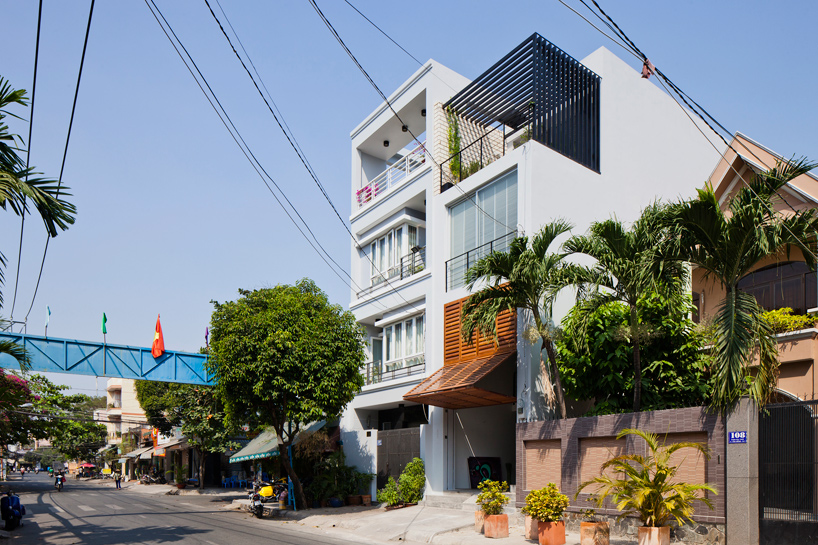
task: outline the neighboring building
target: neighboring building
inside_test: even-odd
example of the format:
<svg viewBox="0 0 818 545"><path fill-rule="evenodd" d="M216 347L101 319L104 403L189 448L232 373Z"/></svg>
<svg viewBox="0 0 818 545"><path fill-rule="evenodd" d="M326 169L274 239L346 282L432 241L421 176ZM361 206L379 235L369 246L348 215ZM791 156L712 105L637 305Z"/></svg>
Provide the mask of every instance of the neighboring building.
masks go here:
<svg viewBox="0 0 818 545"><path fill-rule="evenodd" d="M795 249L788 255L778 255L765 260L739 282L739 289L752 294L766 311L788 307L793 309L793 313L802 315L818 307L818 279L815 272L808 269L799 250ZM818 329L809 329L777 335L780 364L778 384L781 401L818 399L818 379L815 375L815 361L818 356ZM710 177L710 181L721 206L725 209L736 192L757 172L773 168L783 157L738 132ZM780 191L775 206L776 213L786 215L799 211L818 207L818 177L809 172L793 180ZM693 299L698 308L698 314L706 319L714 315L718 306L724 297L724 289L717 282L705 279L703 270L694 268L692 278Z"/></svg>
<svg viewBox="0 0 818 545"><path fill-rule="evenodd" d="M463 284L466 268L494 249L502 251L517 234L534 235L541 226L560 216L574 222L576 232L584 232L592 221L615 216L632 222L652 199L693 196L719 156L672 99L603 47L578 62L535 33L472 83L431 59L388 98L401 121L384 102L352 132L351 228L358 242L352 244L351 274L355 284L349 307L366 329L369 343L364 386L342 417L342 440L348 460L364 470L376 472L381 485L388 474L395 476L412 456L420 454L425 459L429 493L471 488L469 458L483 458L478 465L496 478L514 481L516 468L515 423L552 417L542 401L537 350L522 338L527 316L507 315L499 321L500 345L482 338L470 347L459 340L459 307L469 293ZM448 110L457 121L461 140L459 157L450 158ZM557 320L572 306L568 296L556 305Z"/></svg>

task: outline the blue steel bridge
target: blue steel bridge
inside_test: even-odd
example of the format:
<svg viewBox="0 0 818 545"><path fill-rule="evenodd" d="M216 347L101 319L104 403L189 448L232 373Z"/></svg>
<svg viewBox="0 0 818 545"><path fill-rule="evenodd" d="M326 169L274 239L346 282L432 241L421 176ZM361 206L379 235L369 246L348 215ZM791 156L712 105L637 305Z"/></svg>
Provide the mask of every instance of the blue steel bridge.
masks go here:
<svg viewBox="0 0 818 545"><path fill-rule="evenodd" d="M29 354L32 371L64 373L78 375L136 379L206 385L210 385L215 382L207 373L204 367L207 356L203 354L168 351L158 358L154 358L149 347L136 347L97 342L74 340L18 333L0 332L0 340L8 340L23 346ZM17 361L11 356L3 354L0 358L0 367L20 369Z"/></svg>

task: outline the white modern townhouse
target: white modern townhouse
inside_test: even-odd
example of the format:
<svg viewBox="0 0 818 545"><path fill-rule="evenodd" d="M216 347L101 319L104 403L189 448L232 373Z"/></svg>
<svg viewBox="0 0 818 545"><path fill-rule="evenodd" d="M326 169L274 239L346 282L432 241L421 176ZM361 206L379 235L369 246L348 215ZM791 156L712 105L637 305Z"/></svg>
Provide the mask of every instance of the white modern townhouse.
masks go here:
<svg viewBox="0 0 818 545"><path fill-rule="evenodd" d="M349 307L366 329L369 343L364 386L341 418L342 439L348 462L378 475L377 486L383 486L388 474L396 477L414 455L425 459L428 497L474 488L474 479L489 476L515 483L526 457L516 449L515 431L519 423L554 418L542 401L538 349L523 338L524 314L502 316L498 323L499 343L482 338L471 344L460 341L460 304L469 294L464 282L465 270L488 252L505 250L516 235L532 235L552 219L564 218L575 224L574 232L583 233L593 221L613 216L631 222L652 200L692 196L708 177L719 155L673 99L604 47L579 61L535 33L472 81L430 59L389 97L389 104L381 104L351 132L351 229L358 242L351 246L351 273L356 285ZM556 306L557 320L571 307L570 296Z"/></svg>

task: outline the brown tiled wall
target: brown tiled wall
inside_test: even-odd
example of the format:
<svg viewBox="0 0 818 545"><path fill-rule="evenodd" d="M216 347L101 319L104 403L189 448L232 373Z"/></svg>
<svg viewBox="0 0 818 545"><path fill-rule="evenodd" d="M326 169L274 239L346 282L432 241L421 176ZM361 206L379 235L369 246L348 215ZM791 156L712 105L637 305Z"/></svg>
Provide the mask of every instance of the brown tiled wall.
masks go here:
<svg viewBox="0 0 818 545"><path fill-rule="evenodd" d="M580 482L593 476L595 466L597 476L599 467L609 456L608 447L615 455L621 451L644 454L644 443L639 437L630 437L617 441L613 439L624 428L635 428L662 435L668 443L683 441L706 442L711 454L709 462L689 449L683 449L674 454L674 460L681 461L678 478L695 484L704 479L717 490L718 495L707 494L715 505L711 512L706 506L699 506L693 518L700 522L725 524L725 441L724 422L722 417L707 412L706 408L687 408L672 410L524 423L517 424L517 483L525 483L516 490L516 505L522 507L527 493L532 489L538 488L545 478L559 483L561 491L572 499L570 510L578 510L590 506L583 493L576 502L573 497ZM542 441L559 441L561 458L558 470L549 453L544 464L550 467L539 467L535 457L529 453L531 447ZM613 508L600 510L600 514L617 514ZM555 470L560 472L559 481L546 475L554 475Z"/></svg>
<svg viewBox="0 0 818 545"><path fill-rule="evenodd" d="M610 467L603 472L600 469L605 462L614 457L625 453L625 446L623 441L617 441L615 436L609 437L595 437L583 438L579 440L579 453L580 481L584 482L602 474L608 475L613 478L617 475Z"/></svg>
<svg viewBox="0 0 818 545"><path fill-rule="evenodd" d="M530 490L542 488L552 481L559 487L561 475L560 440L554 440L544 440L528 441L524 443L525 453L525 487Z"/></svg>

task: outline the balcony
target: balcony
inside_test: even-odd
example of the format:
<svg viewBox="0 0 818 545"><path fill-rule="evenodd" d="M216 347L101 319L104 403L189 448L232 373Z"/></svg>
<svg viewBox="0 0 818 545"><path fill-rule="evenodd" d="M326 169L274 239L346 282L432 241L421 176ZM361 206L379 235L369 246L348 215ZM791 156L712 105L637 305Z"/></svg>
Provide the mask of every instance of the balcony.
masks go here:
<svg viewBox="0 0 818 545"><path fill-rule="evenodd" d="M445 265L446 269L446 290L448 291L465 285L466 273L471 266L481 259L496 251L501 252L507 251L510 246L512 241L517 237L517 232L513 231L448 260Z"/></svg>
<svg viewBox="0 0 818 545"><path fill-rule="evenodd" d="M406 181L426 163L426 156L425 141L412 150L406 155L381 173L366 185L356 191L357 210L360 210L383 198L386 194Z"/></svg>
<svg viewBox="0 0 818 545"><path fill-rule="evenodd" d="M425 372L425 354L418 354L411 356L395 360L389 361L384 365L382 361L366 362L364 371L365 385L373 385L399 378L411 376Z"/></svg>
<svg viewBox="0 0 818 545"><path fill-rule="evenodd" d="M533 140L596 172L600 172L600 79L598 75L541 36L536 32L442 106L451 125L456 124L469 127L472 134L476 131L480 136L458 148L446 162L446 168L441 167L441 192L448 189L503 154L509 148Z"/></svg>
<svg viewBox="0 0 818 545"><path fill-rule="evenodd" d="M421 272L426 269L426 246L422 247L415 247L412 252L400 258L399 262L382 273L378 273L371 277L371 283L369 287L356 293L359 299L373 292L379 288L394 280L403 280Z"/></svg>

